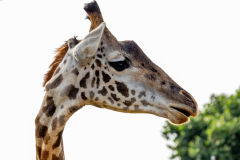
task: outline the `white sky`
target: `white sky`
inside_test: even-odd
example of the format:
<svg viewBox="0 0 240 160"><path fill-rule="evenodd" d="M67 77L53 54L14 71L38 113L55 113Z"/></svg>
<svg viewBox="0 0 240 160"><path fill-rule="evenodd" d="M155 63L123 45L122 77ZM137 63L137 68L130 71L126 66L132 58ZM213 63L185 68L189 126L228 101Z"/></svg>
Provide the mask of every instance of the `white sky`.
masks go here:
<svg viewBox="0 0 240 160"><path fill-rule="evenodd" d="M212 93L218 94L222 93L233 94L240 84L239 64L240 46L240 1L203 0L199 1L185 0L170 0L166 1L160 0L137 1L123 0L118 1L112 0L97 0L108 28L118 40L133 40L139 45L149 58L166 72L181 86L193 95L202 110L204 104L209 102L209 98ZM40 108L44 93L42 86L43 77L53 59L53 51L74 35L78 35L80 39L87 35L91 23L83 18L87 15L83 9L84 0L55 0L28 1L0 0L0 47L1 61L0 65L1 81L0 85L1 91L1 113L0 120L1 124L0 141L1 159L22 159L29 160L35 159L35 129L34 120ZM73 115L67 124L63 135L66 160L77 160L81 159L88 160L98 159L111 160L133 159L144 160L167 160L171 153L161 135L162 127L166 119L146 114L129 114L116 112L91 106L86 106Z"/></svg>

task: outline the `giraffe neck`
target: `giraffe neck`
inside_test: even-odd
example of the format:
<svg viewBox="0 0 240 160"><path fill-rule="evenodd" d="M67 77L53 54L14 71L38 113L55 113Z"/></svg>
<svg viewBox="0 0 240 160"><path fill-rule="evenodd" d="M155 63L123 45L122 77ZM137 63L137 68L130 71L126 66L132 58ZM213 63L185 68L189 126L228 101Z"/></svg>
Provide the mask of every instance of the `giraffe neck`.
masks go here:
<svg viewBox="0 0 240 160"><path fill-rule="evenodd" d="M53 102L53 97L47 96L47 93L44 98L42 106L35 120L35 124L36 152L36 159L39 160L63 160L65 159L64 155L63 142L62 136L65 125L67 121L71 116L75 112L82 107L74 106L71 107L66 110L60 105L55 105L54 100Z"/></svg>

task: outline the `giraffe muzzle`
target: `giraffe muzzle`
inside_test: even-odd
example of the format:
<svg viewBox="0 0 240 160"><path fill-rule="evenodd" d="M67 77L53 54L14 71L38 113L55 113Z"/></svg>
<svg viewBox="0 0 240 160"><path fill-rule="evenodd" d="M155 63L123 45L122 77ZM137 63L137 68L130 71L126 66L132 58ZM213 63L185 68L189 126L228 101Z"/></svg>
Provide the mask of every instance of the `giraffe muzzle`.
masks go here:
<svg viewBox="0 0 240 160"><path fill-rule="evenodd" d="M198 106L195 100L192 96L192 95L188 93L188 92L184 90L180 90L179 93L181 96L181 101L178 101L182 103L170 103L169 106L170 108L175 110L175 111L179 112L183 115L187 117L192 116L192 117L196 117L198 114Z"/></svg>
<svg viewBox="0 0 240 160"><path fill-rule="evenodd" d="M184 90L180 90L179 93L179 94L183 96L187 99L187 103L194 111L195 109L195 113L191 114L191 116L196 117L197 116L198 108L197 102L195 100L192 96L192 95L188 93L188 92Z"/></svg>

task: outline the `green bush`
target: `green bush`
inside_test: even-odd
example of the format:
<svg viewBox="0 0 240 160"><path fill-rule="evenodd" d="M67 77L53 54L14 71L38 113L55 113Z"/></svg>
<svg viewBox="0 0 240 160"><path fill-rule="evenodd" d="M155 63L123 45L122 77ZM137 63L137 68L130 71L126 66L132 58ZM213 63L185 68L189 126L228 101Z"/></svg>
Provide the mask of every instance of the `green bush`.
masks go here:
<svg viewBox="0 0 240 160"><path fill-rule="evenodd" d="M210 99L210 103L204 105L204 110L199 112L198 117L194 118L189 118L192 120L184 125L174 126L167 121L164 127L164 131L162 133L163 137L170 141L174 140L174 146L168 146L173 152L173 153L170 159L175 159L173 158L179 157L183 160L240 160L240 87L234 95L228 96L223 94L218 96L212 95Z"/></svg>

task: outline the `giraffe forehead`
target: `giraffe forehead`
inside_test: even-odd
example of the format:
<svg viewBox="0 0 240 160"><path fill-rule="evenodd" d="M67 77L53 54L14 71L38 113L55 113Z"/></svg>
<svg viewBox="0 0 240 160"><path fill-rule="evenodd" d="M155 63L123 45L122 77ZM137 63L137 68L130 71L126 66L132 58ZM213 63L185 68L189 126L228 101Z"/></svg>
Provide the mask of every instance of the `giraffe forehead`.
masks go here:
<svg viewBox="0 0 240 160"><path fill-rule="evenodd" d="M143 67L154 72L157 72L157 68L158 68L145 54L137 44L133 41L121 41L120 44L125 52L126 52L131 61L139 66L141 65Z"/></svg>

